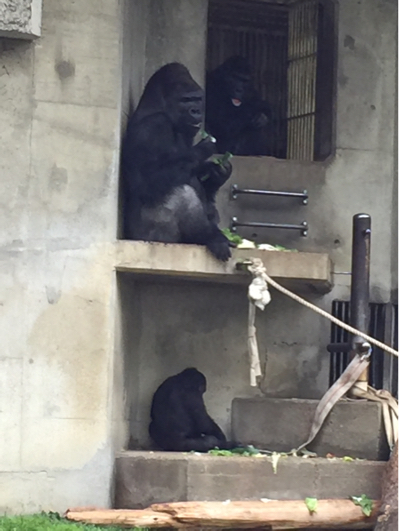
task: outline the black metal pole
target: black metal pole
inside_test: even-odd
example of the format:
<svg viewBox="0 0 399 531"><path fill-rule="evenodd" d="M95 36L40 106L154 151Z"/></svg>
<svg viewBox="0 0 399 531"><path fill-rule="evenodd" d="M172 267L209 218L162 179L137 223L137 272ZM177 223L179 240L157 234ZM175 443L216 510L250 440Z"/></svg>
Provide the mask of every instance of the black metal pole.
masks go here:
<svg viewBox="0 0 399 531"><path fill-rule="evenodd" d="M351 293L351 325L360 331L367 333L369 318L369 289L370 267L370 247L371 225L371 217L367 214L356 214L353 218L352 264ZM353 351L356 351L355 344L366 342L358 336L353 336L352 341ZM360 381L367 381L367 371L360 376Z"/></svg>

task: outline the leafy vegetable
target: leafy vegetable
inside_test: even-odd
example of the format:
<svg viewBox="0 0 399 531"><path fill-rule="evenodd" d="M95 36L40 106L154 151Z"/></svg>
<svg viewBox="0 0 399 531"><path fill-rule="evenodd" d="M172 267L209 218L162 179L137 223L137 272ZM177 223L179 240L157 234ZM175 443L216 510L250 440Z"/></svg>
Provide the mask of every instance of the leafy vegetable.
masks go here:
<svg viewBox="0 0 399 531"><path fill-rule="evenodd" d="M231 232L232 231L228 228L225 228L221 229L221 231L228 240L235 244L239 245L243 240L241 236L235 233Z"/></svg>
<svg viewBox="0 0 399 531"><path fill-rule="evenodd" d="M305 498L305 503L308 509L311 514L315 512L317 512L317 508L318 502L317 498L316 498L309 497Z"/></svg>
<svg viewBox="0 0 399 531"><path fill-rule="evenodd" d="M211 135L204 130L201 130L199 134L200 134L202 140L209 138L209 139L212 143L216 143L216 138Z"/></svg>
<svg viewBox="0 0 399 531"><path fill-rule="evenodd" d="M364 494L360 495L362 496L352 496L351 498L354 504L361 507L362 510L365 515L365 516L369 517L371 515L373 507L373 503L371 499Z"/></svg>
<svg viewBox="0 0 399 531"><path fill-rule="evenodd" d="M213 159L212 160L213 163L218 164L223 166L233 157L232 153L228 152L226 152L220 157L216 157Z"/></svg>

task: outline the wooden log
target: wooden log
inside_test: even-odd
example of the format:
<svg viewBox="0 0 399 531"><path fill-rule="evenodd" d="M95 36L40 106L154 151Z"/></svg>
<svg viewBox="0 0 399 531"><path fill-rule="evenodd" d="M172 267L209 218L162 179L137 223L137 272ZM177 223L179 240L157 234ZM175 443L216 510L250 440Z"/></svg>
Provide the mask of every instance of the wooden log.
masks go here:
<svg viewBox="0 0 399 531"><path fill-rule="evenodd" d="M332 499L330 500L319 500L317 506L317 512L310 513L304 501L296 501L272 500L268 501L206 502L181 502L165 504L153 504L150 509L169 514L182 523L199 526L242 528L268 526L275 528L318 528L347 527L372 528L375 523L379 504L375 501L372 515L366 518L360 507L354 505L351 500L343 499Z"/></svg>
<svg viewBox="0 0 399 531"><path fill-rule="evenodd" d="M145 527L201 527L224 528L255 528L271 526L276 529L295 528L358 528L362 529L371 528L375 525L377 514L379 507L379 502L374 502L373 511L370 517L366 517L359 506L355 506L351 500L343 499L334 499L330 500L318 500L316 512L310 513L304 501L289 501L281 500L259 501L205 502L183 502L156 504L145 510L99 510L67 512L66 517L71 520L101 525L114 525L122 527L136 526Z"/></svg>
<svg viewBox="0 0 399 531"><path fill-rule="evenodd" d="M73 521L98 525L112 525L122 527L152 527L156 528L171 527L181 527L184 525L176 523L175 519L167 513L155 512L149 509L141 510L109 510L105 509L95 510L90 509L86 511L75 508L72 510L68 510L65 515L66 518Z"/></svg>

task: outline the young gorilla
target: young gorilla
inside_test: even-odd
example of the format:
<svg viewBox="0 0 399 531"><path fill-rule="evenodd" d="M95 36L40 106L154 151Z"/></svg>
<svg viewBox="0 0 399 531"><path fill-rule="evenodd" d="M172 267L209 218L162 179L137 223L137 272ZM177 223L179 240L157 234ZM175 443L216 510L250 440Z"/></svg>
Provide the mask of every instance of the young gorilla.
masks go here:
<svg viewBox="0 0 399 531"><path fill-rule="evenodd" d="M153 397L151 409L151 422L149 426L149 432L152 439L161 449L171 451L189 451L206 452L212 448L227 449L234 448L237 444L227 441L223 432L208 414L203 401L203 394L206 390L206 377L195 368L188 368L176 375L168 378L158 387Z"/></svg>
<svg viewBox="0 0 399 531"><path fill-rule="evenodd" d="M226 261L230 256L229 242L218 228L219 217L215 204L215 194L231 174L231 164L220 165L206 160L217 151L215 145L209 137L193 146L193 140L202 123L204 98L203 91L193 79L186 67L178 63L171 63L162 67L149 79L136 110L129 118L122 150L122 170L124 185L124 236L128 239L176 243L187 243L205 245L219 260Z"/></svg>
<svg viewBox="0 0 399 531"><path fill-rule="evenodd" d="M270 155L271 121L271 109L268 103L260 99L253 86L250 67L246 59L239 56L233 56L213 71L208 74L206 88L206 130L215 137L217 141L218 152L222 153L228 151L236 155Z"/></svg>

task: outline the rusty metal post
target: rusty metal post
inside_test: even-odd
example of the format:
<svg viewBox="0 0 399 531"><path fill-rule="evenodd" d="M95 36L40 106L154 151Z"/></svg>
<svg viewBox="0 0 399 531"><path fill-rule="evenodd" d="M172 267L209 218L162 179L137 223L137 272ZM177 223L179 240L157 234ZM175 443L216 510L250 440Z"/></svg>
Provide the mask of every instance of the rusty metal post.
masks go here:
<svg viewBox="0 0 399 531"><path fill-rule="evenodd" d="M369 289L370 267L370 247L371 225L371 217L367 214L356 214L353 218L352 262L351 295L351 325L360 331L367 333L369 320ZM364 348L360 350L366 350L369 346L367 342L358 336L354 336L351 341L352 345L353 358L355 351L359 351L359 344L364 344ZM358 382L368 382L368 372L366 369L360 376Z"/></svg>

